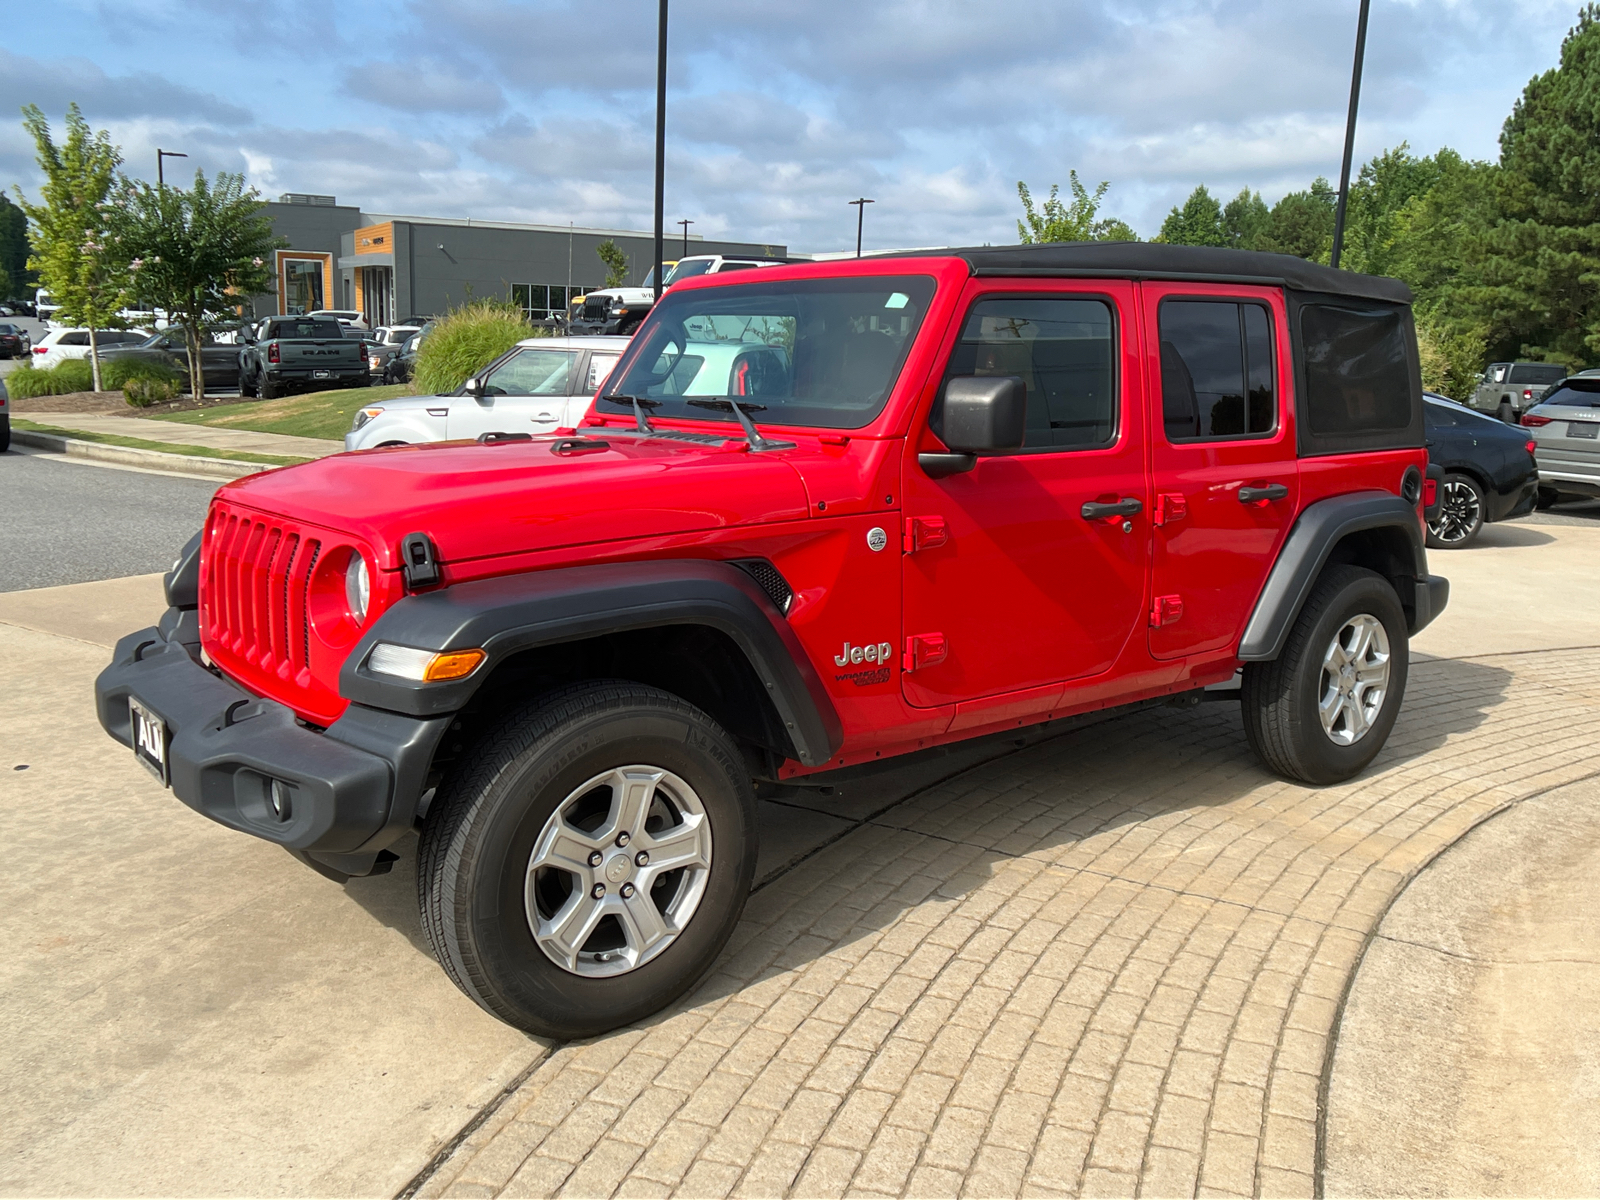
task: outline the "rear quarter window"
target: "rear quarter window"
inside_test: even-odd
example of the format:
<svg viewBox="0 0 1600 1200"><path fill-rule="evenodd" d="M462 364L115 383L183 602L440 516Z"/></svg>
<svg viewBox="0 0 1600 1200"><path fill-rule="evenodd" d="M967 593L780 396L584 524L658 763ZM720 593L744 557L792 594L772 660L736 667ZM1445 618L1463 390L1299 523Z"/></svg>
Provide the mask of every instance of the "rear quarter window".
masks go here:
<svg viewBox="0 0 1600 1200"><path fill-rule="evenodd" d="M1600 407L1600 378L1570 381L1547 393L1542 399L1541 404L1554 405L1592 407Z"/></svg>
<svg viewBox="0 0 1600 1200"><path fill-rule="evenodd" d="M1567 374L1565 366L1557 365L1517 364L1511 368L1509 382L1515 384L1547 385L1557 382Z"/></svg>

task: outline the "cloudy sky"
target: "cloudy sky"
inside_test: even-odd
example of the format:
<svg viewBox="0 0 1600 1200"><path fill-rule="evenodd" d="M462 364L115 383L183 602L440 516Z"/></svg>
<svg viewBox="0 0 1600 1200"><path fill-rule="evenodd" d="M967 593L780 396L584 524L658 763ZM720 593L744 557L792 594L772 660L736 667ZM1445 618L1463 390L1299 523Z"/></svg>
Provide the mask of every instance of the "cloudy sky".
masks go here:
<svg viewBox="0 0 1600 1200"><path fill-rule="evenodd" d="M1074 168L1088 181L1110 180L1106 209L1148 236L1197 182L1227 196L1248 184L1270 200L1338 170L1358 0L1044 0L1031 4L936 0L673 0L669 67L667 221L692 217L694 233L785 243L797 251L842 248L854 239L853 196L868 195L867 247L1014 242L1019 178L1040 195ZM269 198L286 191L331 193L370 212L645 228L650 227L656 4L645 0L47 0L0 49L0 112L37 102L55 122L72 100L122 147L131 174L153 177L156 146L191 154L167 169L239 170ZM1374 0L1357 160L1404 140L1423 153L1447 144L1472 157L1495 157L1499 127L1529 77L1554 65L1579 0ZM36 186L31 143L14 120L0 126L0 182Z"/></svg>

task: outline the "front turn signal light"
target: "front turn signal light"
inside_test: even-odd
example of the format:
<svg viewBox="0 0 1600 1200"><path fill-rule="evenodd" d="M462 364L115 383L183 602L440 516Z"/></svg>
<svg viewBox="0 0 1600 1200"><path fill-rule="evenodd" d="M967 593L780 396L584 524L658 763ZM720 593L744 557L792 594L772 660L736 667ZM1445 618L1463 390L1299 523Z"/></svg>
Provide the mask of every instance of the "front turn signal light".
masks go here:
<svg viewBox="0 0 1600 1200"><path fill-rule="evenodd" d="M367 661L368 668L373 672L416 682L442 682L458 680L469 676L486 659L486 653L480 649L439 652L379 642L373 649Z"/></svg>

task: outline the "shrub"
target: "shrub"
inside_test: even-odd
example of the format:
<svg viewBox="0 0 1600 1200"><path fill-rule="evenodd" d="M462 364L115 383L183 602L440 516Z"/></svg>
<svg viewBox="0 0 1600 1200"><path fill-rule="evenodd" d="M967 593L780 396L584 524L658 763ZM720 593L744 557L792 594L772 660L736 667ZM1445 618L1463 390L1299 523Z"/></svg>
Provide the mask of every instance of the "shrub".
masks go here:
<svg viewBox="0 0 1600 1200"><path fill-rule="evenodd" d="M167 365L157 362L122 359L117 359L102 363L102 382L107 391L122 390L126 392L128 383L135 381L155 381L172 384L180 389L188 384L186 375Z"/></svg>
<svg viewBox="0 0 1600 1200"><path fill-rule="evenodd" d="M467 304L450 312L431 330L418 348L415 378L419 394L444 394L456 391L470 377L525 338L543 335L549 331L534 328L519 307L501 301L483 300Z"/></svg>
<svg viewBox="0 0 1600 1200"><path fill-rule="evenodd" d="M25 366L11 373L6 379L9 394L18 399L44 396L61 395L90 390L92 386L92 370L87 360L68 359L51 368L41 369Z"/></svg>
<svg viewBox="0 0 1600 1200"><path fill-rule="evenodd" d="M128 379L122 388L125 399L128 404L135 407L148 407L154 404L167 402L177 397L180 392L182 385L179 379L144 376L136 376Z"/></svg>

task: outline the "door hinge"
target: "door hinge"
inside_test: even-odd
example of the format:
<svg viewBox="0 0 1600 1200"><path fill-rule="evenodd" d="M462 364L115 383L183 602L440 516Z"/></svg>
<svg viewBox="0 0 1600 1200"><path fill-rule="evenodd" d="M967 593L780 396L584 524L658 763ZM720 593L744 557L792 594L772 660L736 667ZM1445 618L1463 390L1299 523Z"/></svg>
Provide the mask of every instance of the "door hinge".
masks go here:
<svg viewBox="0 0 1600 1200"><path fill-rule="evenodd" d="M1184 607L1181 595L1171 594L1154 598L1150 615L1150 626L1160 627L1176 623L1183 615Z"/></svg>
<svg viewBox="0 0 1600 1200"><path fill-rule="evenodd" d="M945 545L949 539L945 519L941 516L906 517L903 550L908 554Z"/></svg>
<svg viewBox="0 0 1600 1200"><path fill-rule="evenodd" d="M948 651L947 641L942 632L908 636L903 660L903 671L910 672L939 664L946 660Z"/></svg>
<svg viewBox="0 0 1600 1200"><path fill-rule="evenodd" d="M1153 524L1159 527L1187 516L1187 506L1186 497L1181 493L1160 493L1156 498Z"/></svg>

